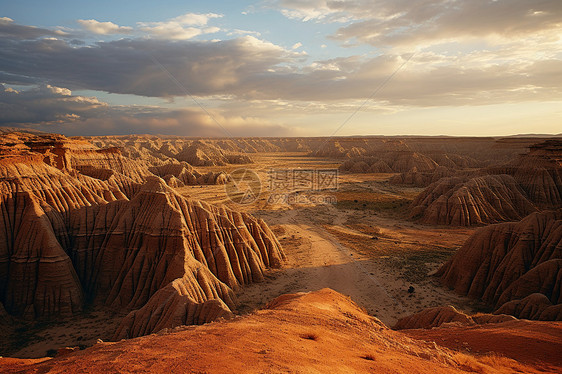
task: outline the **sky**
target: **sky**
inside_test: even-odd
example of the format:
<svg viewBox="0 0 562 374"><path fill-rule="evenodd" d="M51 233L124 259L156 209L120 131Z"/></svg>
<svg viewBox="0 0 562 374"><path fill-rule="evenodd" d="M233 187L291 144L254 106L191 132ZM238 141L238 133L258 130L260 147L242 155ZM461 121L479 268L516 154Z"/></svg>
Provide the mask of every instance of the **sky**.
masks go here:
<svg viewBox="0 0 562 374"><path fill-rule="evenodd" d="M562 0L373 0L138 1L0 0L0 126L22 127L72 135L155 134L210 137L251 136L449 135L457 136L501 136L526 133L543 134L562 134Z"/></svg>

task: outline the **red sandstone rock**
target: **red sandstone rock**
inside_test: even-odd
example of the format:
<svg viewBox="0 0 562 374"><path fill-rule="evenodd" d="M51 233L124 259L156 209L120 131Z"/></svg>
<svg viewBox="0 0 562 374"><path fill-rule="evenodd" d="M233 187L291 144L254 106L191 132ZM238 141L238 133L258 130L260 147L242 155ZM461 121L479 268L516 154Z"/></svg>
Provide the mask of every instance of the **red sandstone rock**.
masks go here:
<svg viewBox="0 0 562 374"><path fill-rule="evenodd" d="M540 209L550 209L562 207L562 141L554 140L531 146L530 152L505 165L479 170L477 174L484 174L470 179L468 175L440 179L429 186L416 199L412 204L412 216L420 218L422 222L433 224L462 225L470 225L518 220L533 211ZM407 173L393 178L392 183L412 184L420 186L433 178L431 174Z"/></svg>
<svg viewBox="0 0 562 374"><path fill-rule="evenodd" d="M357 173L384 172L397 172L399 173L413 171L431 171L438 167L438 164L430 158L418 153L410 151L391 151L387 152L377 152L376 155L370 155L366 157L362 157L352 158L344 162L340 167L340 171L347 171Z"/></svg>
<svg viewBox="0 0 562 374"><path fill-rule="evenodd" d="M284 295L271 302L267 309L233 320L165 331L156 334L118 342L97 344L91 348L42 362L30 360L0 359L0 364L6 373L24 372L128 372L177 373L194 372L217 373L297 372L342 373L465 373L469 372L500 373L522 372L526 373L559 372L562 367L560 356L562 327L561 323L530 321L514 321L469 327L454 325L427 330L392 331L345 297L331 290L325 289L313 293Z"/></svg>
<svg viewBox="0 0 562 374"><path fill-rule="evenodd" d="M423 328L430 328L437 327L445 323L449 323L453 322L468 326L476 324L471 317L457 310L452 306L448 306L444 307L438 307L424 310L418 313L400 319L393 328L397 330Z"/></svg>
<svg viewBox="0 0 562 374"><path fill-rule="evenodd" d="M169 284L155 293L143 307L128 314L126 318L122 321L114 336L114 340L136 337L156 332L166 328L170 328L182 325L200 325L220 319L231 319L233 315L230 309L234 304L230 297L226 300L230 305L225 304L221 298L198 298L194 299L189 288L192 280L180 278ZM213 278L211 273L206 276Z"/></svg>
<svg viewBox="0 0 562 374"><path fill-rule="evenodd" d="M0 302L10 314L31 319L74 314L83 308L85 297L120 309L131 310L146 307L137 312L132 325L137 334L153 332L152 328L169 327L175 323L210 321L214 317L227 316L234 303L233 291L245 283L262 280L265 268L280 266L284 255L278 242L265 223L247 214L237 213L225 208L186 199L169 188L162 179L154 176L144 168L135 169L136 164L128 161L116 150L100 152L96 150L81 149L75 158L72 142L61 140L70 157L60 170L45 163L44 154L32 151L30 146L24 146L14 155L5 153L0 159L0 224L3 228L0 232ZM151 319L155 308L165 308L167 316L180 314L183 306L183 318ZM144 183L124 192L116 177ZM40 141L34 138L34 147L41 143L42 150L50 148L49 137ZM22 141L26 136L19 135L8 141Z"/></svg>
<svg viewBox="0 0 562 374"><path fill-rule="evenodd" d="M398 174L389 179L389 183L395 184L412 185L418 187L426 187L433 183L434 183L441 179L441 178L450 177L458 173L446 167L440 166L431 171L427 172L420 172L415 168L407 172Z"/></svg>
<svg viewBox="0 0 562 374"><path fill-rule="evenodd" d="M515 315L524 318L540 318L541 313L548 305L532 294L539 293L544 295L550 304L558 305L561 303L562 267L561 249L562 237L562 209L532 214L517 223L506 223L493 225L477 230L442 268L437 272L444 284L462 294L476 298L480 298L494 306L498 312L514 311ZM545 307L530 311L529 306L534 301L538 301ZM506 307L501 306L515 300ZM552 310L548 314L557 315ZM530 299L524 299L532 295Z"/></svg>
<svg viewBox="0 0 562 374"><path fill-rule="evenodd" d="M441 179L431 185L419 195L412 203L411 217L419 219L422 223L445 225L465 226L516 220L521 219L537 209L533 203L529 201L525 193L513 177L506 175L487 175L470 179L453 177Z"/></svg>
<svg viewBox="0 0 562 374"><path fill-rule="evenodd" d="M173 177L178 180L172 180L173 186L168 183L171 187L180 187L183 185L195 185L224 184L228 181L228 177L225 173L219 172L209 172L205 174L202 174L197 171L190 165L186 162L181 162L179 163L176 162L172 163L167 163L159 166L151 167L150 170L155 174L163 178L168 182Z"/></svg>
<svg viewBox="0 0 562 374"><path fill-rule="evenodd" d="M198 140L185 148L174 157L180 161L185 161L194 166L217 166L225 165L229 163L243 164L253 162L248 156L240 154L234 155L225 153L220 149L210 144Z"/></svg>
<svg viewBox="0 0 562 374"><path fill-rule="evenodd" d="M417 329L429 329L438 327L444 324L453 324L457 326L472 326L480 324L493 323L499 323L517 319L513 315L501 314L498 310L498 314L479 314L470 316L456 309L452 306L445 307L438 307L426 309L412 315L400 319L393 328L394 330Z"/></svg>

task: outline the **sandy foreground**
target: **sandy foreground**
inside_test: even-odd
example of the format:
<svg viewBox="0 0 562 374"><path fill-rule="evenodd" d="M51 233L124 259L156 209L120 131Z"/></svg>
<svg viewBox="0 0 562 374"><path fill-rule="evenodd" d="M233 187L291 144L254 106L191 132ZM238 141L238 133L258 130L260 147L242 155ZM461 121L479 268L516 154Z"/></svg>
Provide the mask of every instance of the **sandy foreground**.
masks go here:
<svg viewBox="0 0 562 374"><path fill-rule="evenodd" d="M434 341L413 340L400 332L390 330L375 318L368 315L347 297L327 288L313 293L285 295L272 302L267 309L229 321L215 322L201 326L181 327L142 337L113 343L100 343L87 349L43 361L31 360L0 359L0 363L6 373L26 372L31 373L128 373L137 372L170 373L357 373L375 372L380 373L515 373L557 372L561 368L558 357L548 354L560 350L560 332L562 324L554 323L547 329L539 324L531 324L529 331L537 336L536 341L528 341L527 351L535 354L544 349L545 342L550 348L545 361L535 363L527 356L519 363L516 351L504 350L502 357L494 352L475 355L454 351L436 344L443 335L435 337ZM481 345L489 344L500 345L505 338L518 345L525 341L509 324L496 324L494 328L476 335L479 342L472 338L472 348L476 350ZM492 334L499 326L502 334Z"/></svg>

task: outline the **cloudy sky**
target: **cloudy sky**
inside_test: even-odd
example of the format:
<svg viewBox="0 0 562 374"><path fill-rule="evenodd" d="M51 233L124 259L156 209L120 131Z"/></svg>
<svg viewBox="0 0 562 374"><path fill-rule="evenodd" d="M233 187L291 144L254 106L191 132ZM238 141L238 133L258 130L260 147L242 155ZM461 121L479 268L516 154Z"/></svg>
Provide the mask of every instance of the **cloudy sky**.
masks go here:
<svg viewBox="0 0 562 374"><path fill-rule="evenodd" d="M526 133L562 133L562 0L380 0L138 1L3 0L0 9L0 126L25 127L74 135L146 133L197 136L276 136L440 134L453 135L504 135Z"/></svg>

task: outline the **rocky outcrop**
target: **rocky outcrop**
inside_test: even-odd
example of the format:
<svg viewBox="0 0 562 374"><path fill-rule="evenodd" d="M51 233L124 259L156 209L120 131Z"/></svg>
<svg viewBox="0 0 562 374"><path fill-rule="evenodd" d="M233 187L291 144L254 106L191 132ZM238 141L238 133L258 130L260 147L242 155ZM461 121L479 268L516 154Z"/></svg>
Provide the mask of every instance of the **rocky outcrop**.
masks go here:
<svg viewBox="0 0 562 374"><path fill-rule="evenodd" d="M0 326L3 325L8 326L12 324L13 323L13 319L12 318L7 312L4 307L2 303L0 303Z"/></svg>
<svg viewBox="0 0 562 374"><path fill-rule="evenodd" d="M410 151L390 151L388 152L379 152L375 155L371 155L368 157L360 157L352 158L346 161L340 166L339 170L344 172L365 173L392 172L399 173L413 171L431 171L435 169L439 166L435 161L425 155Z"/></svg>
<svg viewBox="0 0 562 374"><path fill-rule="evenodd" d="M411 204L411 217L428 224L466 226L519 220L537 209L514 178L508 175L487 175L468 179L460 177L443 178L432 184L418 196Z"/></svg>
<svg viewBox="0 0 562 374"><path fill-rule="evenodd" d="M104 149L89 151L72 151L70 155L71 163L71 168L75 169L79 171L95 169L113 171L113 172L124 176L136 183L142 183L148 177L153 175L143 163L124 157L117 148Z"/></svg>
<svg viewBox="0 0 562 374"><path fill-rule="evenodd" d="M0 224L3 228L0 232L0 302L11 315L31 319L56 317L76 314L88 303L102 303L122 311L142 309L129 318L130 325L122 330L130 334L145 334L163 326L169 327L178 321L199 323L217 316L227 316L234 303L234 291L244 284L262 280L266 268L280 266L284 256L278 241L263 221L246 214L184 198L169 187L159 177L146 175L144 169L133 171L134 163L127 164L111 151L109 158L98 152L87 156L95 165L87 169L87 158L81 157L81 168L73 167L74 157L62 170L46 164L44 155L26 148L17 154L0 156ZM106 167L113 162L120 163L131 178L137 176L144 181L127 197L114 177L119 172L109 173ZM151 318L157 315L156 308L162 312L157 320ZM81 174L80 170L88 170L90 175ZM153 316L145 322L142 316Z"/></svg>
<svg viewBox="0 0 562 374"><path fill-rule="evenodd" d="M546 318L546 314L559 318L553 310L558 308L562 301L561 295L562 277L562 209L560 210L532 214L517 223L506 223L493 225L477 230L442 268L437 273L444 284L462 294L475 298L480 298L494 307L497 312L505 313L509 312L521 318ZM542 312L552 305L556 307L541 317ZM546 298L537 296L536 293L543 294ZM537 305L532 306L536 301Z"/></svg>
<svg viewBox="0 0 562 374"><path fill-rule="evenodd" d="M496 312L500 313L513 315L519 318L524 319L562 321L562 304L553 305L547 296L541 293L534 293L522 299L514 300L507 302L500 307Z"/></svg>
<svg viewBox="0 0 562 374"><path fill-rule="evenodd" d="M503 139L487 138L409 137L400 138L392 137L339 137L325 138L321 137L257 138L194 138L174 136L134 135L124 136L99 136L86 139L100 148L118 147L124 156L141 161L150 166L157 166L170 161L179 161L177 157L183 150L196 142L204 143L217 149L225 155L233 155L280 152L302 152L314 157L343 158L374 156L387 152L404 151L417 152L429 157L442 166L454 169L470 168L502 164L512 160L525 151L528 146L537 142L537 138L507 138ZM243 161L232 161L237 164Z"/></svg>
<svg viewBox="0 0 562 374"><path fill-rule="evenodd" d="M185 162L173 162L150 168L150 171L166 180L166 181L170 187L180 187L190 185L206 185L225 184L228 180L228 175L222 172L210 172L202 174L195 170L192 166ZM172 181L169 184L168 181Z"/></svg>
<svg viewBox="0 0 562 374"><path fill-rule="evenodd" d="M403 173L397 174L390 178L389 181L392 184L407 185L411 185L417 187L426 187L433 183L437 182L442 178L451 177L456 174L458 174L458 172L443 166L437 166L433 171L427 172L420 172L415 168L407 172Z"/></svg>
<svg viewBox="0 0 562 374"><path fill-rule="evenodd" d="M87 189L80 181L65 173L42 162L41 155L34 159L4 158L0 163L0 207L2 211L0 237L0 293L1 301L9 313L29 319L73 314L82 309L84 295L77 274L67 253L71 245L71 241L67 227L75 220L73 213L86 206L106 204L108 199L114 199L119 195L117 187L105 182L96 183L92 181L91 189Z"/></svg>
<svg viewBox="0 0 562 374"><path fill-rule="evenodd" d="M415 329L429 329L438 327L444 324L453 324L463 326L471 326L489 323L499 323L517 319L514 316L506 314L479 314L470 316L458 310L452 306L445 306L426 309L412 315L400 319L393 328L394 330Z"/></svg>
<svg viewBox="0 0 562 374"><path fill-rule="evenodd" d="M452 306L448 306L444 307L439 307L427 309L420 312L400 319L395 325L393 329L397 330L423 328L431 328L438 327L445 323L456 323L468 326L476 324L471 317L459 311Z"/></svg>
<svg viewBox="0 0 562 374"><path fill-rule="evenodd" d="M200 325L220 319L229 319L233 317L231 309L235 305L231 299L227 299L228 305L221 298L210 298L206 300L196 301L188 294L189 283L182 278L177 279L155 293L148 303L141 308L128 314L118 327L113 339L117 340L146 335L167 328L183 325Z"/></svg>
<svg viewBox="0 0 562 374"><path fill-rule="evenodd" d="M525 154L509 165L508 169L513 173L514 178L518 181L529 197L536 205L542 208L551 208L562 207L562 140L549 140L542 143L532 145L528 154Z"/></svg>
<svg viewBox="0 0 562 374"><path fill-rule="evenodd" d="M227 154L220 149L210 144L198 140L186 147L174 157L179 161L184 161L194 166L221 166L229 164L240 164L253 163L249 156L241 154Z"/></svg>
<svg viewBox="0 0 562 374"><path fill-rule="evenodd" d="M262 280L265 267L280 266L283 256L279 244L265 223L246 214L236 213L224 207L215 207L203 202L187 200L167 186L161 179L154 178L148 182L130 202L120 204L97 255L95 265L96 272L91 282L90 292L102 295L107 305L132 309L143 306L154 293L176 279L189 277L191 297L199 302L202 295L229 300L232 292L244 284ZM202 272L200 265L211 272Z"/></svg>
<svg viewBox="0 0 562 374"><path fill-rule="evenodd" d="M536 210L562 208L562 141L551 140L530 146L530 152L519 157L507 164L479 170L468 170L461 173L445 172L447 171L419 173L419 171L403 173L392 178L390 183L409 184L422 187L432 182L411 204L412 218L419 218L421 222L432 224L459 225L465 226L519 220L524 216Z"/></svg>
<svg viewBox="0 0 562 374"><path fill-rule="evenodd" d="M458 173L450 169L443 166L437 166L434 171L424 172L420 172L415 168L405 173L397 174L390 178L389 182L393 184L402 184L409 185L417 187L426 187L431 184L436 182L442 178L450 177Z"/></svg>

